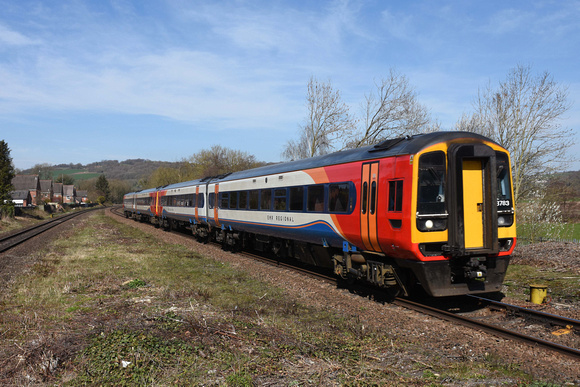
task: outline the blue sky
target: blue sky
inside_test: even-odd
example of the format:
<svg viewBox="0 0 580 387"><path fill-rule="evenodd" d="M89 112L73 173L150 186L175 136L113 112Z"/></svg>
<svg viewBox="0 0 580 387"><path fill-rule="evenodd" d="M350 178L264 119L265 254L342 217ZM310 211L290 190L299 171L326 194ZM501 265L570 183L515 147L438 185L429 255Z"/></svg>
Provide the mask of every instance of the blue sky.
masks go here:
<svg viewBox="0 0 580 387"><path fill-rule="evenodd" d="M358 114L365 95L393 68L407 77L418 93L420 100L445 129L452 129L463 113L470 113L479 88L499 83L517 65L531 65L533 74L549 71L557 83L567 86L572 105L561 124L577 133L580 128L580 0L536 1L209 1L205 2L178 0L166 1L132 0L58 1L0 0L0 138L8 143L15 166L24 169L38 163L87 163L109 159L124 160L134 158L177 161L217 144L254 154L258 160L276 162L288 140L294 138L308 113L305 102L309 77L332 82L354 114ZM580 151L577 144L569 152L570 159ZM576 161L569 169L580 169Z"/></svg>

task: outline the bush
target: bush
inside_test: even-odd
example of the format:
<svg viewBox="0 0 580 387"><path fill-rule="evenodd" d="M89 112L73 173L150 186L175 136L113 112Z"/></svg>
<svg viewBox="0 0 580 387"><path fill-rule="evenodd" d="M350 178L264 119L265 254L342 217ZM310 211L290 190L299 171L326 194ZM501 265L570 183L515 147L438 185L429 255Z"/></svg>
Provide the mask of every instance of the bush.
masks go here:
<svg viewBox="0 0 580 387"><path fill-rule="evenodd" d="M0 219L3 218L14 218L15 214L15 208L13 204L9 203L10 204L4 204L4 205L0 207Z"/></svg>

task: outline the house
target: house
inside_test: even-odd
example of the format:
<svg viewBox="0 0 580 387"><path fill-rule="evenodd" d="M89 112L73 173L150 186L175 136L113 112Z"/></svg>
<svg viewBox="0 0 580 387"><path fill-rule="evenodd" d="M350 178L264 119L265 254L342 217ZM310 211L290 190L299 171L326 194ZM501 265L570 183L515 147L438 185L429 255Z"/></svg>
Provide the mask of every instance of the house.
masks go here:
<svg viewBox="0 0 580 387"><path fill-rule="evenodd" d="M88 203L88 191L84 190L80 190L76 191L76 202L79 204L84 204Z"/></svg>
<svg viewBox="0 0 580 387"><path fill-rule="evenodd" d="M63 199L63 203L68 204L74 204L75 202L76 192L76 188L72 185L63 185L63 195L62 193Z"/></svg>
<svg viewBox="0 0 580 387"><path fill-rule="evenodd" d="M11 194L12 201L15 207L24 207L33 206L32 201L31 195L29 190L15 190L17 191L13 191L9 194Z"/></svg>
<svg viewBox="0 0 580 387"><path fill-rule="evenodd" d="M52 180L40 180L40 187L41 191L40 193L41 197L41 201L47 203L47 202L51 202L53 197L53 184Z"/></svg>
<svg viewBox="0 0 580 387"><path fill-rule="evenodd" d="M31 200L28 205L36 205L41 204L41 190L39 176L37 175L16 175L12 180L12 184L14 188L14 191L21 191L26 190L30 192Z"/></svg>
<svg viewBox="0 0 580 387"><path fill-rule="evenodd" d="M53 193L52 202L61 203L63 203L63 184L61 183L54 183L53 186Z"/></svg>

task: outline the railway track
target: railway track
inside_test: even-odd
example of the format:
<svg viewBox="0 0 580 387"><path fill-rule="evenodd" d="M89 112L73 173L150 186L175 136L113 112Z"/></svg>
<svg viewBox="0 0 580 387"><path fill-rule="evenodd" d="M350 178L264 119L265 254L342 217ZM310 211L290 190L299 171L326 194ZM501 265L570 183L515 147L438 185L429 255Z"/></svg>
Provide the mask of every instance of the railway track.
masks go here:
<svg viewBox="0 0 580 387"><path fill-rule="evenodd" d="M13 248L28 240L53 228L78 216L88 212L100 209L101 208L93 208L80 211L77 211L62 215L57 217L26 228L10 234L1 236L0 239L0 253L4 252Z"/></svg>
<svg viewBox="0 0 580 387"><path fill-rule="evenodd" d="M509 321L509 316L520 315L525 315L534 320L542 322L549 333L554 332L553 326L569 331L567 334L578 335L580 327L580 320L571 319L564 317L540 312L517 306L498 302L483 298L472 296L468 296L480 304L481 309L488 306L490 310L502 311L504 316L508 316L508 320L501 322L496 317L492 322L484 321L491 319L467 313L457 312L451 312L439 307L428 305L424 303L406 299L398 298L392 303L400 306L451 322L482 331L503 338L527 344L532 346L550 350L580 360L580 349L565 345L530 334L522 333L521 329L513 328L514 324Z"/></svg>
<svg viewBox="0 0 580 387"><path fill-rule="evenodd" d="M506 324L493 323L487 322L485 317L481 317L481 313L469 313L463 312L458 307L456 311L445 310L452 309L445 306L430 305L435 301L425 302L398 297L392 300L393 304L457 324L482 331L495 336L556 352L580 360L580 349L575 348L518 331L514 329L506 328ZM580 320L572 319L499 302L475 296L468 296L462 300L456 298L458 304L471 303L471 308L481 312L485 307L490 311L501 312L507 319L522 316L539 322L549 329L555 327L559 327L570 331L567 333L578 336L580 329ZM338 284L336 277L328 275L302 267L297 266L280 260L246 252L238 252L246 256L274 266L286 268L331 284ZM124 214L114 208L110 210L117 215L124 217ZM384 301L385 297L375 297Z"/></svg>

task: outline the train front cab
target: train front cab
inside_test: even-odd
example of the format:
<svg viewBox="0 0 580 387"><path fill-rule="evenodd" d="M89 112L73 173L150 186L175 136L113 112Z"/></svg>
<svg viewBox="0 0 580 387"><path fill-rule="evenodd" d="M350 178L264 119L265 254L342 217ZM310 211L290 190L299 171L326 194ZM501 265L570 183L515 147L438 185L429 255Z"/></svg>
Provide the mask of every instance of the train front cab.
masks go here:
<svg viewBox="0 0 580 387"><path fill-rule="evenodd" d="M440 143L419 153L413 158L413 185L412 212L416 217L411 237L418 261L401 260L399 264L410 268L424 289L433 297L492 292L500 292L511 254L515 245L516 237L509 155L504 149L491 142L466 142Z"/></svg>

